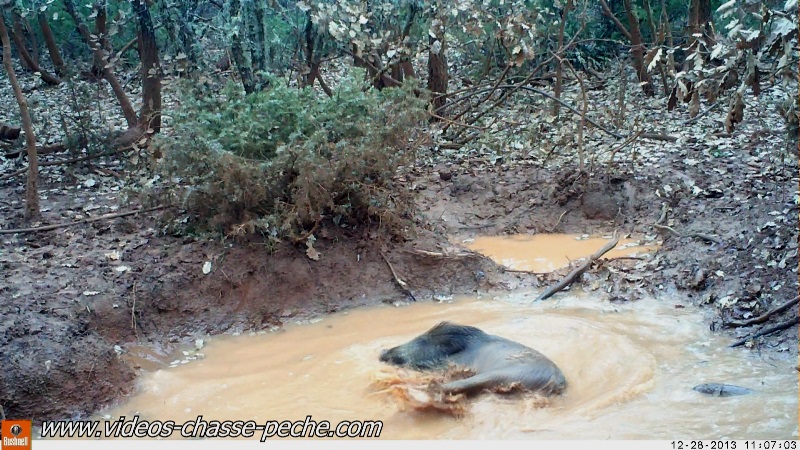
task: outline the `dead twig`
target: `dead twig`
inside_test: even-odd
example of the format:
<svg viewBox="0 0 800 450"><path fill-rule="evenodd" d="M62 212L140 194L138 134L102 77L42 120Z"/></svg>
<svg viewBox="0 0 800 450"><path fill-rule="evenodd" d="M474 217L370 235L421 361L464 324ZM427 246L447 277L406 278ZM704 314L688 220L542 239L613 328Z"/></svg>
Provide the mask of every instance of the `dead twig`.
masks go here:
<svg viewBox="0 0 800 450"><path fill-rule="evenodd" d="M705 115L709 112L714 109L719 105L719 101L718 101L713 104L700 113L694 117L683 122L683 125L688 125L694 122Z"/></svg>
<svg viewBox="0 0 800 450"><path fill-rule="evenodd" d="M649 259L645 256L637 256L630 255L626 256L621 256L611 257L605 258L606 261L627 260L645 260Z"/></svg>
<svg viewBox="0 0 800 450"><path fill-rule="evenodd" d="M613 162L614 158L618 152L627 146L632 143L644 134L642 128L640 130L634 133L629 136L619 145L610 151L609 161ZM594 166L594 157L592 161L592 166Z"/></svg>
<svg viewBox="0 0 800 450"><path fill-rule="evenodd" d="M393 276L394 280L401 290L414 301L418 301L410 290L407 283L400 279L391 263L389 261L385 254L382 251L381 253L380 253L382 257L387 264Z"/></svg>
<svg viewBox="0 0 800 450"><path fill-rule="evenodd" d="M548 298L559 291L562 290L571 284L591 266L594 262L616 246L619 241L619 237L615 234L614 238L592 255L583 263L577 268L571 272L563 279L554 285L545 290L535 301L543 300Z"/></svg>
<svg viewBox="0 0 800 450"><path fill-rule="evenodd" d="M562 212L557 221L548 231L549 233L553 233L556 228L560 223L562 219L569 211L570 210L564 210L566 211Z"/></svg>
<svg viewBox="0 0 800 450"><path fill-rule="evenodd" d="M655 225L660 225L666 221L668 212L669 211L669 207L667 203L663 203L662 206L661 214L659 218L654 224Z"/></svg>
<svg viewBox="0 0 800 450"><path fill-rule="evenodd" d="M797 304L800 302L800 296L797 296L792 299L774 308L759 316L743 321L730 321L725 324L726 327L741 327L764 323L772 316L780 313Z"/></svg>
<svg viewBox="0 0 800 450"><path fill-rule="evenodd" d="M129 150L131 149L126 147L124 148L120 148L96 154L73 158L65 160L47 161L38 163L38 167L70 164L85 161L111 155ZM0 176L0 182L5 180L27 172L30 168L26 167L10 173Z"/></svg>
<svg viewBox="0 0 800 450"><path fill-rule="evenodd" d="M657 229L661 230L665 230L670 232L681 238L686 237L692 237L711 242L715 243L719 245L724 246L724 242L720 239L716 237L710 235L699 233L689 233L683 234L672 228L668 226L664 225L653 224L652 226Z"/></svg>
<svg viewBox="0 0 800 450"><path fill-rule="evenodd" d="M109 214L68 223L63 223L51 225L29 228L18 229L0 230L0 234L30 233L35 232L46 231L73 226L78 224L87 223L116 218L159 210L173 207L173 205L162 205L155 207L146 209Z"/></svg>
<svg viewBox="0 0 800 450"><path fill-rule="evenodd" d="M800 322L800 317L796 317L780 323L772 327L763 330L750 336L735 342L728 347L733 348L743 345L747 342L753 339L767 335L789 328L796 325Z"/></svg>
<svg viewBox="0 0 800 450"><path fill-rule="evenodd" d="M655 140L659 140L671 142L675 142L679 139L674 136L661 134L651 133L642 133L640 136L641 138Z"/></svg>

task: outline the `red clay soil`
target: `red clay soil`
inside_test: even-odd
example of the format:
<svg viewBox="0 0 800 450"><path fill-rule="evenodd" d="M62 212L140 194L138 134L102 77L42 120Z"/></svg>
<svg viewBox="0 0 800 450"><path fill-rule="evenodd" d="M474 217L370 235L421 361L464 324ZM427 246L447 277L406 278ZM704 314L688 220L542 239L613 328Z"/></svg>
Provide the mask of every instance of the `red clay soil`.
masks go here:
<svg viewBox="0 0 800 450"><path fill-rule="evenodd" d="M516 277L503 274L490 260L479 256L452 258L417 255L413 250L441 251L439 244L448 245L444 239L422 229L413 243L382 243L370 237L380 233L357 233L334 230L316 241L315 248L323 256L317 261L310 260L300 247L288 245L269 250L257 240L231 242L162 236L148 226L155 226L152 214L87 224L45 232L2 236L4 242L0 262L3 279L0 290L0 368L0 403L7 417L31 418L36 420L85 417L133 390L136 372L116 353L131 345L152 345L166 350L200 336L234 331L257 330L278 326L288 320L296 320L383 301L410 301L398 287L382 253L420 301L429 301L434 296L491 289L505 278L513 281ZM52 223L69 216L70 202L54 195L48 204L62 206L57 213L51 212ZM12 226L22 223L20 205L1 205ZM212 261L212 271L204 275L203 264ZM109 255L116 249L118 260Z"/></svg>

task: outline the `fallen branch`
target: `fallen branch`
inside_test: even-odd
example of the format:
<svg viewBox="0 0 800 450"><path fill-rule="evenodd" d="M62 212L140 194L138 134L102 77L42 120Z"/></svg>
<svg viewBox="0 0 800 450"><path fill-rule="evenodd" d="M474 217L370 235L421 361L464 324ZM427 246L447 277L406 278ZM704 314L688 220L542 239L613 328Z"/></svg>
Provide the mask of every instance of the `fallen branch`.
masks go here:
<svg viewBox="0 0 800 450"><path fill-rule="evenodd" d="M700 233L689 233L683 234L671 227L663 225L653 224L652 226L657 229L661 230L665 230L670 232L682 238L685 237L692 237L715 243L721 246L724 246L724 242L720 239L716 237Z"/></svg>
<svg viewBox="0 0 800 450"><path fill-rule="evenodd" d="M141 213L145 213L153 211L172 207L174 205L161 205L159 206L147 209L108 214L104 215L68 223L64 223L44 226L29 228L18 229L0 230L0 234L31 233L33 232L46 231L73 226L78 224L87 223L133 215Z"/></svg>
<svg viewBox="0 0 800 450"><path fill-rule="evenodd" d="M796 317L780 323L772 327L763 330L750 336L735 342L728 347L733 348L740 346L753 339L774 333L788 328L797 325L800 321L800 317Z"/></svg>
<svg viewBox="0 0 800 450"><path fill-rule="evenodd" d="M652 133L642 133L640 136L641 138L655 140L659 140L671 142L675 142L679 139L677 137L669 135L658 134Z"/></svg>
<svg viewBox="0 0 800 450"><path fill-rule="evenodd" d="M556 284L545 290L535 301L543 300L548 298L559 291L562 290L571 284L591 266L594 262L616 246L619 241L619 237L615 236L613 239L592 255L583 263L577 268L571 272L563 279Z"/></svg>
<svg viewBox="0 0 800 450"><path fill-rule="evenodd" d="M130 150L127 146L123 148L116 148L105 152L79 157L64 160L48 161L38 163L38 167L47 166L62 165L85 161L111 155L125 151ZM29 170L27 166L14 172L13 172L0 176L0 181L4 181L6 180L22 174Z"/></svg>
<svg viewBox="0 0 800 450"><path fill-rule="evenodd" d="M796 297L774 308L759 316L743 321L730 321L725 324L726 327L741 327L764 323L772 316L780 313L797 304L800 300L800 296L796 296Z"/></svg>
<svg viewBox="0 0 800 450"><path fill-rule="evenodd" d="M569 211L570 210L566 210L562 212L557 221L549 230L548 232L551 233L553 233L560 223L562 219Z"/></svg>
<svg viewBox="0 0 800 450"><path fill-rule="evenodd" d="M393 276L394 280L401 290L414 301L416 302L417 300L413 294L409 289L407 283L400 279L391 263L390 263L388 259L382 251L381 253L380 253L382 257L387 264Z"/></svg>
<svg viewBox="0 0 800 450"><path fill-rule="evenodd" d="M57 153L65 151L68 149L68 145L64 143L57 144L53 144L40 147L37 147L37 154L41 155L53 153ZM22 150L15 150L4 154L3 157L8 158L15 158L25 151ZM86 146L88 142L85 138L81 138L81 140L77 144L73 144L78 148Z"/></svg>
<svg viewBox="0 0 800 450"><path fill-rule="evenodd" d="M626 256L619 256L606 258L606 261L627 260L638 260L643 261L649 259L645 256L639 256L630 255Z"/></svg>
<svg viewBox="0 0 800 450"><path fill-rule="evenodd" d="M683 125L688 125L694 122L705 115L709 112L714 109L719 105L719 101L718 101L713 104L700 113L694 117L690 119L683 122Z"/></svg>

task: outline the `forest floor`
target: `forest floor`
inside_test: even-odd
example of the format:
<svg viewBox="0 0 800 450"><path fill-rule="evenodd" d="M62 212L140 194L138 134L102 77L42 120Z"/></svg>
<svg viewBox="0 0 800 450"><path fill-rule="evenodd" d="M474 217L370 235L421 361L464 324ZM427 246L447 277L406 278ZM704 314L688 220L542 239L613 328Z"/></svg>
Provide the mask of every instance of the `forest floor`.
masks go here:
<svg viewBox="0 0 800 450"><path fill-rule="evenodd" d="M138 367L125 357L128 348L144 346L163 352L211 334L267 329L337 311L382 302L407 302L410 298L398 288L392 270L407 283L418 302L461 293L540 289L562 277L568 269L542 275L509 272L485 257L467 253L451 242L477 236L544 233L627 234L660 243L660 249L643 260L618 260L601 263L584 276L599 282L598 297L624 302L666 293L708 308L711 328L738 338L797 316L796 307L774 316L765 324L746 327L724 327L731 321L755 317L797 296L798 188L797 157L771 99L778 87L748 101L745 119L732 134L721 133L722 108L689 123L686 111L665 112L663 105L651 106L631 90L631 104L638 104L624 123L642 122L678 139L674 141L639 139L616 153L619 142L593 130L586 134L584 147L589 155L606 155L593 162L588 175L578 176L574 139L575 119L564 111L557 121L529 114L544 107L524 100L512 106L514 121L524 116L537 135L518 145L511 129L505 146L492 151L480 145L451 151L433 147L420 154L418 164L404 174L408 187L419 194L415 232L404 242L390 242L377 230L355 230L328 227L316 233L319 261L310 260L302 248L289 244L268 248L256 237L232 240L175 236L163 233L155 211L71 225L49 231L0 234L0 404L8 417L30 417L36 420L85 417L132 391ZM142 208L126 189L132 184L148 183L145 152L138 155L114 155L82 165L41 167L42 225L65 223ZM73 88L34 89L41 81L24 77L38 128L45 139L58 121L56 108L77 98ZM24 227L24 175L0 180L0 231ZM749 343L742 351L767 351L797 356L796 326ZM106 91L89 85L105 103L91 120L108 128L123 126ZM24 167L25 160L0 158L0 177ZM612 105L617 92L592 91L596 103ZM0 112L0 122L15 123L16 108ZM42 156L43 161L79 156L69 152ZM0 80L0 92L10 92L5 80Z"/></svg>

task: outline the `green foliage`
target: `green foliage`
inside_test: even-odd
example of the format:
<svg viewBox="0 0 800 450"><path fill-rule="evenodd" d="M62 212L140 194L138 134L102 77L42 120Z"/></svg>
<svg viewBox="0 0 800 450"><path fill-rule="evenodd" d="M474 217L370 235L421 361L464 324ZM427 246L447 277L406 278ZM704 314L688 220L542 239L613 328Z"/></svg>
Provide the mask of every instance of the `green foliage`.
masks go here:
<svg viewBox="0 0 800 450"><path fill-rule="evenodd" d="M358 226L379 223L392 233L400 236L409 224L413 202L409 191L395 180L398 168L414 159L413 142L420 140L419 121L425 117L425 100L417 97L411 82L401 89L367 90L357 80L363 80L363 74L356 73L346 78L331 98L319 98L313 91L286 87L284 81L271 80L271 89L244 96L235 85L230 85L214 98L197 89L189 93L175 119L174 132L168 136L160 136L155 144L165 152L164 171L168 179L181 181L167 193L187 210L188 218L183 222L187 227L238 234L257 231L274 238L300 239L311 229L327 219L338 225Z"/></svg>

